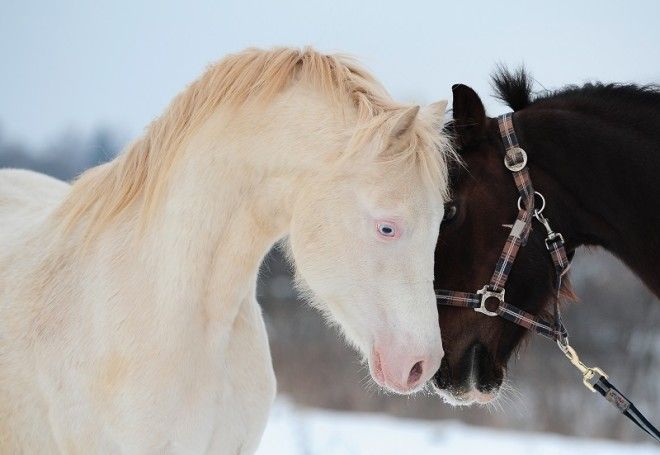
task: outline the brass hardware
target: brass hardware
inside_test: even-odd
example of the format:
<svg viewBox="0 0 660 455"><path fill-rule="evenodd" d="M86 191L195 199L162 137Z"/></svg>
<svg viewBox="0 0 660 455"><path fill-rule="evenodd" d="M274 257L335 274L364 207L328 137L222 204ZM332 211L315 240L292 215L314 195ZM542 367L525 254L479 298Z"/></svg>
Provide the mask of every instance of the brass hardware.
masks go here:
<svg viewBox="0 0 660 455"><path fill-rule="evenodd" d="M593 392L596 392L594 386L602 376L606 379L609 377L603 370L597 367L588 367L582 362L573 347L569 345L567 339L564 343L558 339L557 343L560 349L574 366L579 370L583 377L583 385Z"/></svg>

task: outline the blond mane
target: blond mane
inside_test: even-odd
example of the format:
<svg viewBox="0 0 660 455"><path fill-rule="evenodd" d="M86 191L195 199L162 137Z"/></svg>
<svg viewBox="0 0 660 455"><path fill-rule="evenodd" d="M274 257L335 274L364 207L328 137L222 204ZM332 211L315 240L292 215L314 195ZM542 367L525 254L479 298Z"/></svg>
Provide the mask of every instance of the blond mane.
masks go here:
<svg viewBox="0 0 660 455"><path fill-rule="evenodd" d="M339 103L352 103L357 112L360 137L367 137L386 127L382 113L393 112L394 117L404 107L394 102L378 82L351 59L340 55L325 55L310 49L277 48L269 51L250 49L231 55L213 65L200 77L174 98L164 114L151 123L143 136L128 146L121 155L109 163L90 169L77 179L67 197L56 213L63 227L68 230L85 218L87 236L92 237L130 205L137 201L141 204L141 215L143 223L150 218L156 206L162 201L167 178L186 139L223 104L237 106L250 100L267 102L295 81L303 81L315 87ZM394 157L394 161L407 163L419 168L433 185L445 193L447 185L447 152L452 153L449 145L434 127L428 125L417 128L406 151ZM430 146L442 153L423 153Z"/></svg>

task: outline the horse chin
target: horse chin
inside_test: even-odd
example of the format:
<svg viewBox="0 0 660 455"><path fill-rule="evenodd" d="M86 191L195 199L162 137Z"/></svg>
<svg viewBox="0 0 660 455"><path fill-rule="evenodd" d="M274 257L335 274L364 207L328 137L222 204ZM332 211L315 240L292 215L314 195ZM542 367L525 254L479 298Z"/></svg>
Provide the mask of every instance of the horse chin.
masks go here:
<svg viewBox="0 0 660 455"><path fill-rule="evenodd" d="M472 388L465 392L459 392L448 390L440 389L435 385L435 390L439 397L447 404L454 406L486 405L497 399L499 395L499 388L490 390L489 392L482 392L474 388Z"/></svg>
<svg viewBox="0 0 660 455"><path fill-rule="evenodd" d="M376 379L373 375L372 378L373 382L386 394L407 395L412 395L424 391L430 382L420 384L412 388L402 388L394 386L387 385L379 379Z"/></svg>
<svg viewBox="0 0 660 455"><path fill-rule="evenodd" d="M478 372L473 369L470 371L465 371L457 377L452 377L449 372L448 363L444 363L436 374L431 382L435 393L446 403L455 406L486 405L496 400L499 396L506 372L504 368L495 367L485 371Z"/></svg>
<svg viewBox="0 0 660 455"><path fill-rule="evenodd" d="M462 351L453 351L454 357L452 358L445 356L442 361L439 369L433 377L434 388L437 394L447 403L454 406L486 405L497 399L506 374L506 368L494 359L493 354L489 351L484 343L477 341Z"/></svg>

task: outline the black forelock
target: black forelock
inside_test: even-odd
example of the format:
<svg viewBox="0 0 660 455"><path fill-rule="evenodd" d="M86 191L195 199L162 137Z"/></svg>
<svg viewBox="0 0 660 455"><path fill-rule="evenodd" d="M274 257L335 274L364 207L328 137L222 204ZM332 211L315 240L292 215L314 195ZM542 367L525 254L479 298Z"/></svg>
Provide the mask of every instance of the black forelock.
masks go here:
<svg viewBox="0 0 660 455"><path fill-rule="evenodd" d="M492 86L495 92L494 96L502 101L515 111L525 108L532 103L532 78L525 70L523 66L514 71L512 71L500 64L492 75Z"/></svg>

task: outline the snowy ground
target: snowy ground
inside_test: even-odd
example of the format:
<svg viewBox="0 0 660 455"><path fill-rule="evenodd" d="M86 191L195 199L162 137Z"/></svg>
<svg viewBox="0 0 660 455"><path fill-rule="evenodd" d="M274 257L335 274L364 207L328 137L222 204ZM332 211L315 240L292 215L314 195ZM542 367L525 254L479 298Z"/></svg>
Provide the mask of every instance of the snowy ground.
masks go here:
<svg viewBox="0 0 660 455"><path fill-rule="evenodd" d="M600 455L618 454L635 455L660 455L660 449L657 444L628 444L599 440L580 439L547 434L521 433L473 427L454 421L428 421L401 419L375 414L346 413L296 407L285 401L278 401L273 410L257 455L302 455L319 454L326 455L391 454L418 455L433 453L469 455L481 452L491 455L506 454L544 455L596 453Z"/></svg>

